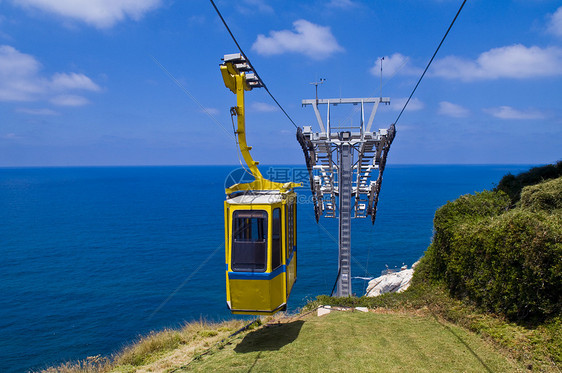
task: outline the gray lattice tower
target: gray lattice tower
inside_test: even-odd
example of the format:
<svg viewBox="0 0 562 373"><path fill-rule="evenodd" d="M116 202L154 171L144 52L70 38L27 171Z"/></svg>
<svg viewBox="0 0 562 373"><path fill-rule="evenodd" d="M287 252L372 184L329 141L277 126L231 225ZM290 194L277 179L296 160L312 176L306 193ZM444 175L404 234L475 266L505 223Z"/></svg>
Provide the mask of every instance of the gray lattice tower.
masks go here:
<svg viewBox="0 0 562 373"><path fill-rule="evenodd" d="M379 103L390 103L390 98L353 98L351 99L315 99L302 101L303 106L312 105L320 128L320 132L312 132L312 127L308 126L297 130L297 138L303 149L309 173L316 218L317 222L320 216L339 219L339 251L337 296L352 296L351 279L351 218L363 218L370 216L374 224L378 200L387 154L395 135L394 124L387 129L371 132L371 128ZM361 104L361 120L358 126L335 127L330 125L330 106L340 104ZM367 102L373 104L368 124L364 124L364 106ZM327 118L325 127L319 112L318 105L327 104ZM378 172L376 180L372 180L373 170Z"/></svg>
<svg viewBox="0 0 562 373"><path fill-rule="evenodd" d="M339 151L339 165L340 173L338 190L339 194L339 267L338 272L340 275L338 283L338 288L337 292L338 296L347 296L351 295L351 204L352 182L352 147L348 144L341 144Z"/></svg>

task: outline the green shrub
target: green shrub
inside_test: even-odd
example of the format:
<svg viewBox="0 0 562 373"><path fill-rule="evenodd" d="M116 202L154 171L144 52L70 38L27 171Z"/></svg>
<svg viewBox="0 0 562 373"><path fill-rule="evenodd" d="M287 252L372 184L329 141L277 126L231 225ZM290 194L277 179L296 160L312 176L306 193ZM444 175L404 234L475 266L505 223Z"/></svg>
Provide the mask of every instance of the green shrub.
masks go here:
<svg viewBox="0 0 562 373"><path fill-rule="evenodd" d="M197 333L203 337L212 337L218 335L218 331L214 330L203 330Z"/></svg>
<svg viewBox="0 0 562 373"><path fill-rule="evenodd" d="M562 209L562 177L539 184L523 188L521 195L520 206L525 209L528 209L532 211L539 211L541 210L551 212L557 209Z"/></svg>
<svg viewBox="0 0 562 373"><path fill-rule="evenodd" d="M465 195L460 197L456 200L448 203L437 210L434 220L434 227L435 231L432 244L427 250L425 259L430 269L427 274L432 278L437 279L442 278L442 274L447 273L447 264L449 259L454 230L460 223L467 221L478 221L490 216L497 216L508 209L510 202L509 197L502 192L495 192L486 191L473 195Z"/></svg>
<svg viewBox="0 0 562 373"><path fill-rule="evenodd" d="M562 176L562 161L559 161L555 164L531 168L529 171L521 173L515 176L509 173L502 178L494 191L502 191L507 194L508 194L513 204L519 201L521 192L525 186L534 185L546 180L556 178Z"/></svg>
<svg viewBox="0 0 562 373"><path fill-rule="evenodd" d="M559 215L550 215L543 212L537 213L516 209L496 217L491 217L478 222L469 222L462 224L455 230L452 245L453 249L449 258L446 275L446 280L452 293L457 296L467 297L490 311L505 315L511 319L540 319L558 314L562 308L562 220Z"/></svg>
<svg viewBox="0 0 562 373"><path fill-rule="evenodd" d="M469 299L487 310L518 320L540 320L562 313L562 178L523 189L520 206L508 211L510 200L503 192L486 192L463 196L456 200L448 203L437 211L434 220L435 231L433 241L417 268L414 282L419 282L421 278L444 282L455 297Z"/></svg>

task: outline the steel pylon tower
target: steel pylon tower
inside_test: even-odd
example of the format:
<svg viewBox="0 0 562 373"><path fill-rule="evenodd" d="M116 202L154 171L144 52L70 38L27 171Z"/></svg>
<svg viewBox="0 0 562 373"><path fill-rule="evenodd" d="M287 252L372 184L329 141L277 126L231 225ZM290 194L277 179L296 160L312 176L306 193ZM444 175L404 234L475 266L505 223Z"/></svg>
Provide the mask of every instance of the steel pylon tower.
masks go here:
<svg viewBox="0 0 562 373"><path fill-rule="evenodd" d="M351 277L351 219L371 217L374 225L384 169L388 152L395 135L395 124L386 129L370 131L379 103L390 104L390 98L379 98L313 99L302 100L302 106L313 106L320 132L313 132L311 126L305 126L297 129L297 138L303 149L309 174L316 219L322 216L339 219L339 258L337 288L336 296L352 296ZM334 126L330 124L330 107L342 104L361 105L361 118L358 125ZM319 105L327 105L327 117L325 126L318 108ZM365 123L365 104L373 104L369 120Z"/></svg>

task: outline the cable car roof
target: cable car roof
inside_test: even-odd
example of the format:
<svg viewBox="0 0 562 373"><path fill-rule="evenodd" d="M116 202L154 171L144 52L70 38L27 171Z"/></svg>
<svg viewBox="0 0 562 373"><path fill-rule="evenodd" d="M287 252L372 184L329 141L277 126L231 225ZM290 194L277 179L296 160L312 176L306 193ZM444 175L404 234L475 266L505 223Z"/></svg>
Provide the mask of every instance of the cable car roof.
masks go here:
<svg viewBox="0 0 562 373"><path fill-rule="evenodd" d="M273 204L282 202L283 198L283 195L279 193L269 193L267 194L246 194L227 199L226 203L239 205L246 204Z"/></svg>

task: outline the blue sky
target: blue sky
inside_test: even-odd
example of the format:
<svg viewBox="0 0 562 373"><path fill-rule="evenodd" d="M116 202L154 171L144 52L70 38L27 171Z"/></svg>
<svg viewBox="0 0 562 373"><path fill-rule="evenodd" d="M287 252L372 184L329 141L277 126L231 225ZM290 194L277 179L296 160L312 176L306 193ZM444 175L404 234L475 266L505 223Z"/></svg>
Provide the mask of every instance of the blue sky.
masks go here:
<svg viewBox="0 0 562 373"><path fill-rule="evenodd" d="M0 0L0 166L136 165L237 164L238 158L228 109L235 104L235 96L224 86L218 67L222 56L237 49L207 0ZM389 164L480 163L550 163L562 158L562 7L559 0L521 0L505 1L469 0L406 112L397 124L398 133L389 156ZM373 126L386 129L394 120L461 3L457 0L315 1L220 0L216 3L267 86L299 125L316 125L311 107L301 108L301 99L314 97L314 87L308 84L320 78L328 79L319 89L320 98L376 96L380 95L379 58L384 56L383 95L391 97L392 105L380 109ZM304 160L292 126L263 90L255 89L247 94L248 137L255 158L263 164L302 164ZM360 119L353 107L340 106L332 113L334 122Z"/></svg>

